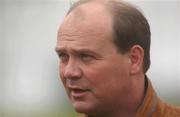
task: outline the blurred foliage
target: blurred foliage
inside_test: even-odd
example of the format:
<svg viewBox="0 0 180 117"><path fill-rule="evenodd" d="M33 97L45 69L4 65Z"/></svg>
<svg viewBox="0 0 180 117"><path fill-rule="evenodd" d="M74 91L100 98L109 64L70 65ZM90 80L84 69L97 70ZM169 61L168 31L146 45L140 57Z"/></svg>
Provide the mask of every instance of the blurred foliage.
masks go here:
<svg viewBox="0 0 180 117"><path fill-rule="evenodd" d="M80 114L77 113L70 107L66 108L63 108L63 111L61 108L59 111L55 112L56 111L52 112L45 111L39 112L29 112L31 113L24 112L20 112L22 113L18 112L7 112L7 111L2 113L1 111L0 116L1 117L79 117Z"/></svg>

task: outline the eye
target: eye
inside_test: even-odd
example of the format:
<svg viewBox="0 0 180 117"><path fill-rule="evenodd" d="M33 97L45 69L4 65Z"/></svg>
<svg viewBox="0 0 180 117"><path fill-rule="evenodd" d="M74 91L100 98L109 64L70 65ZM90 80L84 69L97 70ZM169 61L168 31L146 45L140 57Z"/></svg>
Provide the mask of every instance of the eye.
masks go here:
<svg viewBox="0 0 180 117"><path fill-rule="evenodd" d="M66 53L59 53L58 55L61 62L65 62L68 61L69 57Z"/></svg>
<svg viewBox="0 0 180 117"><path fill-rule="evenodd" d="M80 54L79 56L81 60L86 61L90 61L94 59L95 58L91 55L87 54Z"/></svg>

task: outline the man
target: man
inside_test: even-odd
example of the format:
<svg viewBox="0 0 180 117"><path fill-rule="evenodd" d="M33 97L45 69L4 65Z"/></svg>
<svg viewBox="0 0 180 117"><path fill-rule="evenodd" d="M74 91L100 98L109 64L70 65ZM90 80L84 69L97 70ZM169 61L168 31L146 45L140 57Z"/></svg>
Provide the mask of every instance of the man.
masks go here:
<svg viewBox="0 0 180 117"><path fill-rule="evenodd" d="M65 88L74 108L77 112L82 113L84 117L180 117L180 109L166 104L159 99L153 89L151 83L145 75L150 65L150 30L149 25L146 19L136 8L129 4L121 1L109 0L81 0L74 4L70 9L59 29L56 50L60 59L60 76Z"/></svg>

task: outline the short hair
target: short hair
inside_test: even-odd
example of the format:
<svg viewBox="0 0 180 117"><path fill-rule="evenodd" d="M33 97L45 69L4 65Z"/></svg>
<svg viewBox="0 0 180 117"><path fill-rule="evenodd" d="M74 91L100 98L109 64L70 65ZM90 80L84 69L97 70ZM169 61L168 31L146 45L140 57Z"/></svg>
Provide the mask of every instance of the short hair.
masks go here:
<svg viewBox="0 0 180 117"><path fill-rule="evenodd" d="M144 50L143 70L144 73L146 73L150 66L150 50L151 36L150 27L147 20L141 12L134 6L128 3L123 1L111 0L103 0L101 1L112 15L113 25L112 23L113 32L112 32L114 44L115 44L119 52L125 54L123 53L127 53L134 45L140 45ZM70 8L67 14L67 15L74 9L82 4L93 1L99 1L97 0L80 0L76 2L70 7Z"/></svg>

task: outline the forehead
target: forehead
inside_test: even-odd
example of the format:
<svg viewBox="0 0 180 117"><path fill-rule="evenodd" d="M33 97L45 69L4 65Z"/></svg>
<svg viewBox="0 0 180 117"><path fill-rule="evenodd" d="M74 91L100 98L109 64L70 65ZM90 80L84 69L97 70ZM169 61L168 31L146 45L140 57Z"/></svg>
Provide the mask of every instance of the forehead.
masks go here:
<svg viewBox="0 0 180 117"><path fill-rule="evenodd" d="M73 32L76 33L81 31L81 33L89 33L95 34L93 33L101 34L99 33L107 34L112 32L112 18L111 18L109 13L108 10L106 10L105 6L99 3L93 2L89 2L91 3L86 3L79 6L69 13L65 18L62 24L59 29L58 34L59 35L61 36L62 35L65 33L69 33Z"/></svg>
<svg viewBox="0 0 180 117"><path fill-rule="evenodd" d="M59 29L58 34L57 47L55 48L64 49L76 50L83 49L89 49L95 51L101 51L105 49L104 46L113 47L115 43L112 43L112 20L109 13L102 4L92 3L88 3L79 6L72 11L66 16L62 24Z"/></svg>

